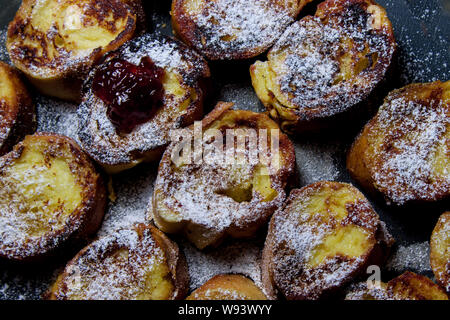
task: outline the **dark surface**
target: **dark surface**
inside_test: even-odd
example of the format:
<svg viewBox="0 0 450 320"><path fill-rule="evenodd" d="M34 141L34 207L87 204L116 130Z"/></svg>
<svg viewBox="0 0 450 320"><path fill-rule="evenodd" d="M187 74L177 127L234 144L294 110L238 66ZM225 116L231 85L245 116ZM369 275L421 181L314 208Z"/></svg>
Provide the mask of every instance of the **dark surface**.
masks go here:
<svg viewBox="0 0 450 320"><path fill-rule="evenodd" d="M414 82L428 82L436 80L450 80L450 0L380 0L379 3L385 7L392 22L398 46L397 56L394 64L396 68L387 88L380 95L384 96L389 90ZM324 134L320 136L310 136L294 137L301 185L324 179L348 182L352 182L345 168L345 156L349 146L362 127L362 123L357 123L341 133ZM429 241L432 230L440 214L446 209L450 209L448 202L435 205L413 206L402 208L387 206L381 198L367 196L400 245L406 246L411 244ZM250 108L255 111L265 110L257 99L251 87L249 72L249 66L256 59L240 62L223 62L210 64L214 82L214 91L207 106L207 110L219 99L235 102L238 108ZM29 298L38 298L53 276L58 266L64 265L64 260L58 263L29 267L6 266L0 267L0 298L6 299ZM171 35L170 18L170 1L145 1L148 8L151 31ZM0 28L4 28L13 17L19 4L18 0L0 0ZM301 16L314 13L317 0L306 7ZM419 269L415 270L413 265L411 270L433 277L429 270ZM137 171L133 169L127 179L134 179ZM387 278L393 275L387 270L383 276Z"/></svg>

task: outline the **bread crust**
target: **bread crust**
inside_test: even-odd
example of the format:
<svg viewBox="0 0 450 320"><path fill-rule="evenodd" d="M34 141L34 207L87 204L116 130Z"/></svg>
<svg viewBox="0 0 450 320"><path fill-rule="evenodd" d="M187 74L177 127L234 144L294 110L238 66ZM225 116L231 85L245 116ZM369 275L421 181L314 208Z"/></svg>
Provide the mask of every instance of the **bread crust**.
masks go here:
<svg viewBox="0 0 450 320"><path fill-rule="evenodd" d="M288 133L296 133L327 128L348 118L361 108L366 109L368 96L381 83L390 64L395 50L395 41L391 24L384 9L372 0L328 0L319 4L315 15L305 17L291 25L269 51L267 62L256 61L250 68L252 83L258 97L268 110L271 117L279 122L281 128Z"/></svg>
<svg viewBox="0 0 450 320"><path fill-rule="evenodd" d="M445 289L447 293L450 293L450 212L445 212L440 217L432 233L430 243L430 263L437 282Z"/></svg>
<svg viewBox="0 0 450 320"><path fill-rule="evenodd" d="M346 297L346 300L448 300L447 294L437 285L427 277L407 271L401 275L391 280L387 283L381 282L379 287L372 288L368 288L366 283L361 283L351 288Z"/></svg>
<svg viewBox="0 0 450 320"><path fill-rule="evenodd" d="M302 188L292 190L284 206L274 214L269 225L269 229L262 255L262 280L266 295L272 299L283 297L289 300L312 300L325 298L340 291L348 283L363 273L368 265L383 264L394 241L385 228L365 197L355 187L344 183L321 181Z"/></svg>
<svg viewBox="0 0 450 320"><path fill-rule="evenodd" d="M52 300L89 300L93 299L108 300L136 299L140 300L153 299L165 299L169 300L182 299L186 296L189 283L187 264L183 252L179 250L178 245L152 225L138 224L129 229L118 230L115 234L100 238L81 250L67 265L54 284L43 297ZM113 270L112 274L105 274L104 265L108 265ZM120 255L125 255L127 259L121 262ZM140 270L144 270L142 275Z"/></svg>
<svg viewBox="0 0 450 320"><path fill-rule="evenodd" d="M347 168L352 177L367 190L373 193L381 193L388 203L399 205L411 203L430 202L446 199L450 196L450 179L446 171L449 167L448 147L450 139L450 80L444 83L437 81L432 83L418 84L412 84L391 92L386 98L375 117L367 124L351 146L347 158Z"/></svg>
<svg viewBox="0 0 450 320"><path fill-rule="evenodd" d="M23 139L26 134L30 134L34 132L36 128L36 121L35 108L32 100L19 72L4 62L0 62L0 73L1 77L0 90L0 156L10 151L16 143Z"/></svg>
<svg viewBox="0 0 450 320"><path fill-rule="evenodd" d="M190 46L194 48L210 60L231 60L246 59L257 56L265 51L272 45L285 29L295 18L303 7L312 0L300 0L296 1L284 0L220 0L213 1L197 0L173 0L171 13L173 29L177 36Z"/></svg>
<svg viewBox="0 0 450 320"><path fill-rule="evenodd" d="M86 154L81 150L74 140L64 136L50 133L37 133L31 136L26 136L24 141L15 146L13 150L0 159L0 189L2 201L0 214L1 222L0 227L2 240L0 247L0 257L11 261L26 262L38 261L49 256L58 249L65 245L84 245L97 230L102 221L106 205L106 192L102 178L98 173ZM68 193L74 193L75 200ZM46 176L45 171L51 172Z"/></svg>
<svg viewBox="0 0 450 320"><path fill-rule="evenodd" d="M162 231L170 233L182 233L200 249L210 246L217 246L225 237L243 238L252 236L268 219L285 198L285 190L295 169L295 155L293 145L286 135L279 133L279 128L267 115L241 110L229 110L234 104L219 102L215 109L202 120L203 133L213 128L222 133L223 138L227 129L268 129L268 140L273 129L280 135L272 138L279 142L279 168L274 167L271 163L265 165L260 163L252 164L245 160L242 165L226 163L209 163L205 160L198 164L194 162L178 165L172 161L172 155L179 148L178 140L171 144L166 150L160 163L152 200L154 222ZM186 137L194 137L193 126L187 131ZM213 139L203 143L205 149L213 144ZM266 151L270 159L276 157L269 152L270 142Z"/></svg>
<svg viewBox="0 0 450 320"><path fill-rule="evenodd" d="M24 72L32 84L43 94L75 102L80 102L80 97L81 86L91 67L106 53L116 49L135 35L138 20L143 18L143 11L140 0L84 0L80 1L68 0L59 1L53 0L48 0L44 3L34 0L24 0L8 28L7 41L7 48L11 59L17 68Z"/></svg>
<svg viewBox="0 0 450 320"><path fill-rule="evenodd" d="M202 117L206 85L210 74L209 67L202 57L177 40L163 36L145 34L130 41L118 50L107 55L102 65L93 69L83 88L83 101L77 111L79 122L77 134L82 147L90 156L110 173L116 173L133 167L142 162L150 162L159 160L169 141L169 134L171 130L187 126ZM111 122L106 113L108 108L105 103L93 93L92 82L96 70L115 58L123 59L137 66L146 55L165 72L163 82L164 90L163 105L149 121L139 125L130 133L119 133Z"/></svg>
<svg viewBox="0 0 450 320"><path fill-rule="evenodd" d="M189 295L186 300L268 300L261 290L261 289L256 286L253 281L242 275L234 274L221 274L213 277Z"/></svg>

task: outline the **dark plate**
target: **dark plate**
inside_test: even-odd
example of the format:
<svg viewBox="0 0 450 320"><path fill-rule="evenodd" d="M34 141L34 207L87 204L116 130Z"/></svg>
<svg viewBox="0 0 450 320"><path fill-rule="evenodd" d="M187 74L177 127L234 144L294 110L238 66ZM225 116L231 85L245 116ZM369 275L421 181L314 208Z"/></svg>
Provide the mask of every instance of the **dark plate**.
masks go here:
<svg viewBox="0 0 450 320"><path fill-rule="evenodd" d="M450 0L378 0L386 9L393 25L398 46L397 64L398 70L383 95L390 90L414 82L446 81L450 79ZM383 268L382 277L388 279L407 270L433 277L428 260L430 234L439 216L445 209L450 209L449 202L433 205L398 208L386 205L382 199L367 196L397 241L388 265ZM301 186L320 180L330 180L352 182L345 168L345 156L349 146L364 123L355 123L350 129L340 134L301 137L295 139L297 161ZM224 272L241 272L259 282L258 262L264 236L264 229L253 241L227 241L219 251L200 252L181 239L176 238L186 254L190 268L192 290L214 274ZM117 201L109 206L100 235L110 232L116 228L144 220L147 201L151 194L156 171L155 165L142 165L122 175L115 176L113 182L117 195ZM38 299L54 278L55 274L79 248L75 248L52 263L29 266L0 266L0 299ZM208 109L218 100L235 102L237 108L265 111L252 90L248 69L254 59L242 62L211 63L215 90ZM73 136L74 105L60 102L36 95L39 126L38 130L53 131ZM169 10L171 1L150 1L147 10L150 14L150 31L171 35ZM1 9L0 16L0 60L8 60L4 45L6 27L20 4L20 0L0 0ZM314 13L317 0L306 7L301 16Z"/></svg>

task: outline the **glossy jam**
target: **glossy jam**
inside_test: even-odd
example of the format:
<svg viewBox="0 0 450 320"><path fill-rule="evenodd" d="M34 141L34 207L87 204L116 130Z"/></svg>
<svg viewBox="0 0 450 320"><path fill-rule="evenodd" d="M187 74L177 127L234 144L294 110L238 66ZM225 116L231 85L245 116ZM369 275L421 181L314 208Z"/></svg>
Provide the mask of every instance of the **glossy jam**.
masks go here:
<svg viewBox="0 0 450 320"><path fill-rule="evenodd" d="M138 125L147 122L163 104L163 99L164 91L162 81L164 74L164 70L156 66L152 60L148 57L143 57L139 65L135 65L125 60L117 58L112 59L97 70L93 79L93 91L96 96L105 102L107 109L107 116L120 132L125 133L130 133Z"/></svg>

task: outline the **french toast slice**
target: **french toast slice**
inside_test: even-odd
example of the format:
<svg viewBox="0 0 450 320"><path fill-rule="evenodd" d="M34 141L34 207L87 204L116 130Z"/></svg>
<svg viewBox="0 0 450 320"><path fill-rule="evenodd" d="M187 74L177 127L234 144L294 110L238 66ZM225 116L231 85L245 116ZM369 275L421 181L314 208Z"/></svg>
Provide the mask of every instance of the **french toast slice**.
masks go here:
<svg viewBox="0 0 450 320"><path fill-rule="evenodd" d="M176 35L186 43L211 60L230 60L245 59L257 56L267 50L293 21L303 7L312 0L222 0L207 1L203 0L173 0L172 5L172 25Z"/></svg>
<svg viewBox="0 0 450 320"><path fill-rule="evenodd" d="M153 216L155 223L163 232L184 234L197 248L202 249L209 246L217 246L225 237L242 238L252 236L262 225L266 223L272 214L283 202L286 196L285 190L290 182L295 169L295 155L293 145L287 136L280 132L278 125L266 115L245 110L230 110L232 103L219 102L214 110L203 119L201 137L196 138L195 126L185 130L186 136L180 144L177 139L167 147L160 163L152 200ZM178 154L185 152L180 146L189 144L194 136L194 144L200 144L205 156L198 158L198 149L193 153L187 150L180 162L175 161ZM248 142L252 133L259 141L258 154L269 160L252 159L248 155L256 150ZM238 141L244 137L245 146L239 147ZM267 149L261 146L265 141Z"/></svg>
<svg viewBox="0 0 450 320"><path fill-rule="evenodd" d="M261 289L256 286L253 281L244 276L236 274L221 274L213 277L189 295L186 300L267 300L267 298L261 290Z"/></svg>
<svg viewBox="0 0 450 320"><path fill-rule="evenodd" d="M450 212L445 212L440 217L432 233L430 243L430 263L437 282L445 289L447 293L450 293Z"/></svg>
<svg viewBox="0 0 450 320"><path fill-rule="evenodd" d="M27 136L9 153L0 158L0 257L15 261L36 261L48 256L64 244L80 244L88 240L97 230L101 223L104 214L106 203L106 191L102 179L87 156L71 138L51 133L37 133Z"/></svg>
<svg viewBox="0 0 450 320"><path fill-rule="evenodd" d="M381 282L379 287L372 288L368 288L366 283L361 283L351 288L349 293L346 296L346 300L448 300L448 295L437 285L427 277L407 271L401 275L391 280L387 283Z"/></svg>
<svg viewBox="0 0 450 320"><path fill-rule="evenodd" d="M94 160L100 164L110 173L116 173L135 166L141 162L155 161L159 159L169 141L169 131L189 125L202 116L205 89L210 73L207 63L202 57L179 41L164 36L145 34L128 42L118 50L109 54L102 64L93 69L83 88L83 101L77 111L79 121L77 134L82 147ZM120 85L130 78L128 71L114 79L120 84L116 87L124 93L115 93L114 86L111 94L121 97L129 104L145 108L153 112L144 122L138 124L128 131L124 132L113 120L117 120L110 115L110 110L115 110L110 102L103 99L95 90L97 73L114 65L118 62L125 65L132 70L141 67L142 63L148 63L160 76L155 80L154 85L160 85L160 96L149 102L143 102L139 91L135 97L131 93L139 78L134 79L125 85ZM136 113L130 108L122 111L118 120L123 121L132 121Z"/></svg>
<svg viewBox="0 0 450 320"><path fill-rule="evenodd" d="M281 296L289 300L305 299L312 300L324 298L340 290L349 282L364 272L368 265L384 263L388 249L394 242L368 201L360 191L348 184L336 182L321 181L302 188L293 190L282 208L273 215L264 247L262 258L262 278L266 295L273 299Z"/></svg>
<svg viewBox="0 0 450 320"><path fill-rule="evenodd" d="M8 29L6 45L11 59L15 66L27 75L30 81L38 90L44 94L71 101L79 102L81 98L80 93L82 83L86 77L90 68L107 52L116 49L135 35L138 18L143 16L141 0L23 0L21 5Z"/></svg>
<svg viewBox="0 0 450 320"><path fill-rule="evenodd" d="M352 177L371 193L379 192L385 197L387 202L402 205L413 202L430 202L448 198L450 194L450 156L450 81L444 82L437 81L432 83L412 84L391 92L386 98L375 117L366 125L353 144L349 151L347 159L347 167Z"/></svg>
<svg viewBox="0 0 450 320"><path fill-rule="evenodd" d="M35 107L26 87L17 71L5 63L0 62L0 156L10 151L16 143L17 143L27 134L33 133L36 128L36 122Z"/></svg>
<svg viewBox="0 0 450 320"><path fill-rule="evenodd" d="M68 264L44 297L53 300L164 300L183 299L187 293L189 280L186 261L182 251L180 251L176 243L172 241L160 231L152 225L139 224L129 229L122 229L112 234L98 239L79 252Z"/></svg>
<svg viewBox="0 0 450 320"><path fill-rule="evenodd" d="M327 0L318 5L315 16L307 16L291 25L279 39L268 53L266 62L256 61L250 68L253 87L257 95L269 112L272 118L277 120L284 131L291 133L317 130L331 125L335 120L353 109L365 108L364 101L382 80L390 64L395 48L395 42L392 27L384 9L372 0Z"/></svg>

